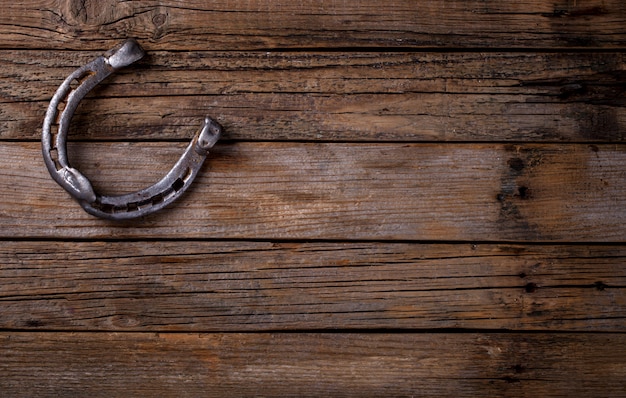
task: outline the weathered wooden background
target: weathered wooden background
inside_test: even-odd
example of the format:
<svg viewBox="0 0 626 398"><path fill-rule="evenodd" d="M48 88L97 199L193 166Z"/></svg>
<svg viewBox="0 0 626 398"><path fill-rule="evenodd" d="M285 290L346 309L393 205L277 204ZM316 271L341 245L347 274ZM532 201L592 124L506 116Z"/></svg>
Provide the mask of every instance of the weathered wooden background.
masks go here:
<svg viewBox="0 0 626 398"><path fill-rule="evenodd" d="M437 1L199 1L30 0L3 3L0 22L0 397L90 396L626 396L626 3L621 0ZM189 193L171 208L137 221L117 223L89 217L49 176L40 157L40 127L51 94L71 71L130 36L138 39L150 56L109 79L82 103L72 125L71 159L104 193L132 192L161 177L171 166L206 113L218 119L227 129Z"/></svg>

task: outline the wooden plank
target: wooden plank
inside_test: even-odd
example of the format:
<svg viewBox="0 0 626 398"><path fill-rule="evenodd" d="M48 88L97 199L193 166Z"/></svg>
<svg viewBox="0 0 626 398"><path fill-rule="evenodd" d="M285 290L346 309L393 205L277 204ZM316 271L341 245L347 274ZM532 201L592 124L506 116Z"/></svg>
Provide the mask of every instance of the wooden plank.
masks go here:
<svg viewBox="0 0 626 398"><path fill-rule="evenodd" d="M460 397L493 396L522 397L590 396L619 397L626 391L626 336L622 334L288 334L225 334L9 333L0 333L0 387L7 396L18 397L86 396L95 397L126 396L202 396L209 397L242 396L356 397L369 396L449 396Z"/></svg>
<svg viewBox="0 0 626 398"><path fill-rule="evenodd" d="M625 147L618 145L380 144L239 143L219 145L187 195L172 208L141 220L118 223L97 219L85 213L50 177L41 162L40 146L36 143L5 142L0 147L0 190L4 195L0 205L0 237L91 238L160 238L396 240L624 242L626 237ZM73 164L90 177L97 190L111 194L134 191L158 180L174 163L185 144L167 143L78 143L69 150Z"/></svg>
<svg viewBox="0 0 626 398"><path fill-rule="evenodd" d="M112 77L81 104L72 126L74 136L81 139L125 140L130 139L186 139L205 114L211 114L226 127L226 139L238 140L411 141L576 141L593 142L624 141L626 118L623 98L626 57L623 53L375 53L155 52L139 65ZM42 121L49 99L62 81L77 67L97 56L101 52L5 51L0 52L0 139L39 139Z"/></svg>
<svg viewBox="0 0 626 398"><path fill-rule="evenodd" d="M237 331L339 329L438 329L445 328L576 331L626 331L626 246L534 246L447 244L334 243L210 242L191 241L127 242L19 242L5 241L0 248L0 329L26 330L119 331Z"/></svg>
<svg viewBox="0 0 626 398"><path fill-rule="evenodd" d="M225 0L206 2L201 0L121 2L113 0L71 0L59 2L33 0L6 3L0 18L0 48L24 48L85 49L101 48L128 36L134 36L148 42L148 47L174 50L207 49L229 50L234 49L391 47L490 48L602 47L607 48L625 47L626 37L623 27L626 23L626 6L622 0L588 0L583 2L560 0L532 0L521 2L503 2L499 0L469 2L462 0L432 1L390 0L382 8L377 1L341 2L331 0L295 2L288 0L266 2L257 0L236 2Z"/></svg>

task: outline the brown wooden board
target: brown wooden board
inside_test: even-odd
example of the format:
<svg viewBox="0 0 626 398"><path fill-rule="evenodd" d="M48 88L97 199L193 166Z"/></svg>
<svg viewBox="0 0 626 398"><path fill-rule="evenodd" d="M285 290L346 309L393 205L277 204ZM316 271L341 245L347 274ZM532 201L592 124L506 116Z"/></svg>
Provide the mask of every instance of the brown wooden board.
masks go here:
<svg viewBox="0 0 626 398"><path fill-rule="evenodd" d="M302 2L289 0L265 1L159 1L71 0L54 2L33 0L7 2L0 17L0 48L20 48L93 49L130 36L149 42L151 48L174 50L207 49L227 50L285 48L353 48L357 47L444 48L586 48L590 47L623 48L626 43L626 4L621 0L534 0L513 2L497 0L469 2L463 0L433 1L394 0L382 4L378 1L341 2L332 0Z"/></svg>
<svg viewBox="0 0 626 398"><path fill-rule="evenodd" d="M305 333L263 334L73 333L0 333L0 344L5 354L0 357L0 389L9 397L89 396L94 397L129 396L157 396L164 397L201 396L206 397L249 396L285 397L444 396L465 397L488 396L524 397L533 396L623 396L626 375L625 334L395 334L311 334Z"/></svg>
<svg viewBox="0 0 626 398"><path fill-rule="evenodd" d="M70 135L77 139L130 140L159 140L186 139L199 125L205 114L211 115L224 125L226 140L393 141L429 141L598 142L623 141L626 118L624 92L626 85L625 61L623 53L414 53L368 52L352 54L329 52L169 52L157 51L136 65L113 76L83 101L73 121ZM39 139L43 117L51 97L62 81L76 68L104 52L105 48L98 51L0 51L0 138L24 140Z"/></svg>
<svg viewBox="0 0 626 398"><path fill-rule="evenodd" d="M120 223L97 219L85 213L50 177L41 161L40 146L36 143L3 143L0 147L0 190L5 194L0 206L0 237L95 238L153 238L395 240L539 241L624 242L626 237L625 191L626 153L622 145L593 145L367 144L245 143L218 145L189 192L170 209L143 219ZM166 173L177 158L184 144L168 143L80 143L69 148L73 164L91 178L96 190L111 194L131 192L149 185Z"/></svg>
<svg viewBox="0 0 626 398"><path fill-rule="evenodd" d="M625 248L609 246L552 246L443 244L339 243L205 242L200 241L118 242L8 242L0 247L0 329L25 329L103 331L231 331L347 329L443 329L447 328L573 331L626 331L626 289Z"/></svg>

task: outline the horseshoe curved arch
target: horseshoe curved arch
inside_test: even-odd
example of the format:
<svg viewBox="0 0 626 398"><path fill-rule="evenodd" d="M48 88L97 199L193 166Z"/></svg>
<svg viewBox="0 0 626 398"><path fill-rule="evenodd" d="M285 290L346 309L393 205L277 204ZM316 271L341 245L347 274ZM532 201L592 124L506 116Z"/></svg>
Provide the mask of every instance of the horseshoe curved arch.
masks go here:
<svg viewBox="0 0 626 398"><path fill-rule="evenodd" d="M55 93L46 112L42 132L42 151L45 164L53 179L71 195L81 206L88 213L101 218L116 220L132 219L150 214L172 203L186 191L198 173L209 151L221 137L223 129L216 121L207 116L181 157L163 178L151 186L129 194L110 196L95 192L88 178L69 164L67 153L66 141L71 119L81 100L98 84L117 70L127 66L143 58L145 52L135 39L128 39L116 47L73 72L60 86Z"/></svg>

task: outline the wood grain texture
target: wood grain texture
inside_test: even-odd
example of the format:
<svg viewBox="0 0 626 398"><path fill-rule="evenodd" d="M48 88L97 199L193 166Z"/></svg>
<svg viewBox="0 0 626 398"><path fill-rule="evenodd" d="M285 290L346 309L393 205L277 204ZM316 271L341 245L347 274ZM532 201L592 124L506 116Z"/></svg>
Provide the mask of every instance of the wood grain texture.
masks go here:
<svg viewBox="0 0 626 398"><path fill-rule="evenodd" d="M178 238L251 239L416 240L622 242L626 239L625 188L626 152L621 145L503 145L242 143L218 146L189 192L170 209L144 219L118 223L97 219L85 213L50 177L41 163L40 146L34 143L3 143L0 147L0 185L5 198L0 204L0 237L105 238ZM135 191L159 179L177 159L184 144L160 143L80 143L70 148L71 162L92 179L95 189L111 194Z"/></svg>
<svg viewBox="0 0 626 398"><path fill-rule="evenodd" d="M432 396L473 397L626 396L626 200L625 93L626 3L620 0L531 0L523 2L444 0L335 1L28 0L4 2L0 20L0 396L164 396ZM70 72L128 37L136 37L148 51L148 57L109 79L82 102L71 127L70 161L89 176L98 190L108 193L130 192L151 184L169 170L206 113L219 119L227 130L191 190L172 207L147 218L118 224L87 216L49 176L41 160L39 140L43 116L53 92Z"/></svg>
<svg viewBox="0 0 626 398"><path fill-rule="evenodd" d="M277 334L240 334L56 333L1 333L0 338L0 370L5 377L0 378L0 388L11 397L89 396L94 397L129 396L193 397L255 396L284 397L440 396L473 397L480 395L516 397L541 396L623 396L626 375L625 336L621 334Z"/></svg>
<svg viewBox="0 0 626 398"><path fill-rule="evenodd" d="M625 57L622 53L384 53L238 52L159 52L149 53L148 59L110 78L82 103L73 121L71 134L78 139L133 140L162 140L185 139L207 113L219 120L226 128L225 140L386 141L475 141L623 142L626 123L624 92L626 86ZM102 53L104 49L92 52L50 51L0 51L0 139L39 139L43 117L50 98L62 81L76 68Z"/></svg>
<svg viewBox="0 0 626 398"><path fill-rule="evenodd" d="M150 242L6 242L0 247L0 329L29 329L89 331L229 331L349 329L384 329L405 330L450 328L573 331L626 331L626 271L623 266L626 256L626 248L610 246L441 245L373 243L305 243L168 241Z"/></svg>
<svg viewBox="0 0 626 398"><path fill-rule="evenodd" d="M151 42L149 49L154 47L171 50L210 49L227 50L285 48L425 47L448 48L494 48L623 47L626 43L623 27L626 22L626 5L620 0L589 0L582 2L566 0L532 0L521 2L506 2L491 0L469 3L463 0L431 1L395 0L385 2L384 8L376 1L345 2L332 0L296 2L289 0L271 1L236 1L224 0L208 2L200 0L184 1L127 1L105 0L97 1L69 0L54 2L41 0L6 3L0 18L0 48L32 48L81 49L108 48L112 42L129 36Z"/></svg>

